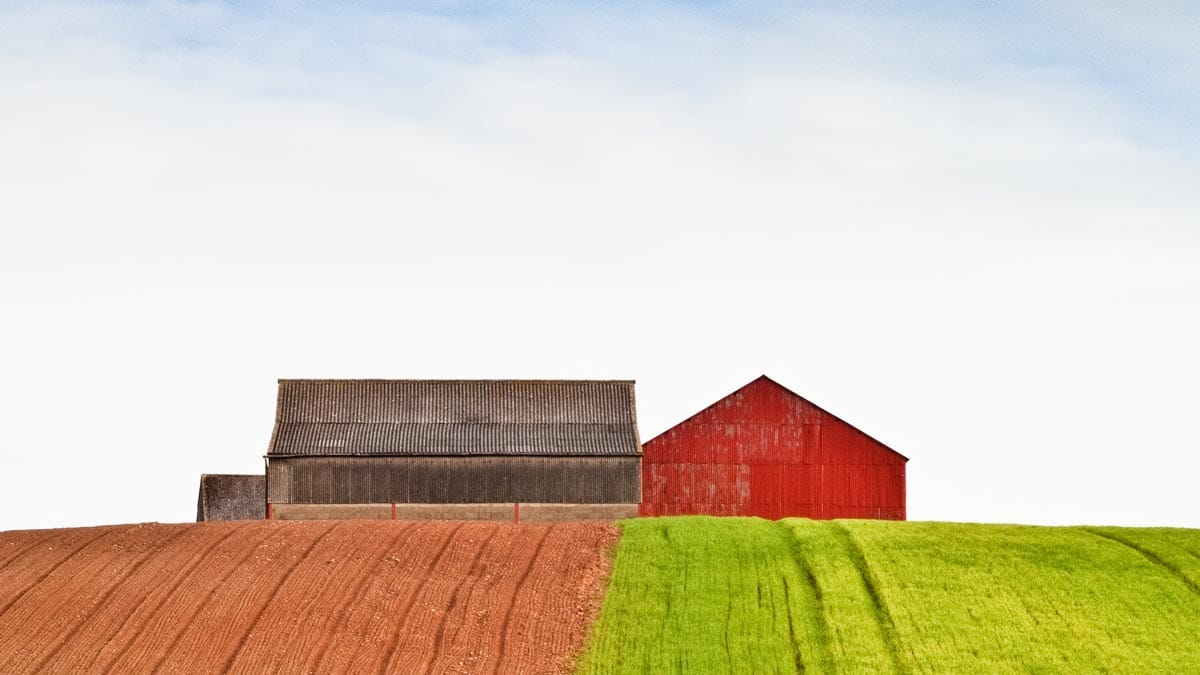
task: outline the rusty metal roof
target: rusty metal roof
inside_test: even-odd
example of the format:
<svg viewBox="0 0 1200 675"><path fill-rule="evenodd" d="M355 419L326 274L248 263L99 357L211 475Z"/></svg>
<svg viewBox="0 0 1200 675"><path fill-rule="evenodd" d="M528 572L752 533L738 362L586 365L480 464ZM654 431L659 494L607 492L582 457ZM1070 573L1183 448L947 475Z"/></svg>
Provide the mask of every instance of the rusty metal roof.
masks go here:
<svg viewBox="0 0 1200 675"><path fill-rule="evenodd" d="M558 380L280 380L275 428L267 456L436 456L459 455L626 456L640 454L632 381Z"/></svg>

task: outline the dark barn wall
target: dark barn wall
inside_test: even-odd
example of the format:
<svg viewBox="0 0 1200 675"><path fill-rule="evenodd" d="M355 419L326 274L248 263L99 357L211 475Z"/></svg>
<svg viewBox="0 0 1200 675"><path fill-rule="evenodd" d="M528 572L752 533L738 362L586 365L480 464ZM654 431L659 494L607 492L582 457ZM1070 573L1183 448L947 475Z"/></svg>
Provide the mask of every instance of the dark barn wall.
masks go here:
<svg viewBox="0 0 1200 675"><path fill-rule="evenodd" d="M265 477L261 475L243 475L203 474L201 477L198 502L197 522L264 519L266 515L265 509L266 499Z"/></svg>
<svg viewBox="0 0 1200 675"><path fill-rule="evenodd" d="M756 516L775 519L784 517L906 519L905 458L838 418L764 377L746 386L644 445L641 516L693 514Z"/></svg>
<svg viewBox="0 0 1200 675"><path fill-rule="evenodd" d="M270 458L268 466L269 502L279 504L469 503L534 502L584 504L624 503L635 504L640 502L640 457L518 457L314 457Z"/></svg>

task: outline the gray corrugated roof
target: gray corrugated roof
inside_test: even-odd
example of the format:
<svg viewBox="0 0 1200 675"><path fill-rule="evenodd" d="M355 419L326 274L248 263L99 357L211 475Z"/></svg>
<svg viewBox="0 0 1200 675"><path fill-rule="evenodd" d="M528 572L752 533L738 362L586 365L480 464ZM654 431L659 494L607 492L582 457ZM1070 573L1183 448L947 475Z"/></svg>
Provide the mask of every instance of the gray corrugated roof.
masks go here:
<svg viewBox="0 0 1200 675"><path fill-rule="evenodd" d="M640 454L632 381L534 380L280 380L276 424L268 456L393 455L494 455L619 456Z"/></svg>

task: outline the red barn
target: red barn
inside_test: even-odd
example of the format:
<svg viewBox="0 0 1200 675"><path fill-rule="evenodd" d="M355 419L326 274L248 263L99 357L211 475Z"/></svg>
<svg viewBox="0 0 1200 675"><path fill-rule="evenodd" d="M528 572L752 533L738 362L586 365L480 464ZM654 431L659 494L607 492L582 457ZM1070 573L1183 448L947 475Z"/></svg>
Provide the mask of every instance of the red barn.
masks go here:
<svg viewBox="0 0 1200 675"><path fill-rule="evenodd" d="M640 516L692 514L754 516L775 519L784 517L841 518L905 519L905 474L907 458L764 375L644 444Z"/></svg>

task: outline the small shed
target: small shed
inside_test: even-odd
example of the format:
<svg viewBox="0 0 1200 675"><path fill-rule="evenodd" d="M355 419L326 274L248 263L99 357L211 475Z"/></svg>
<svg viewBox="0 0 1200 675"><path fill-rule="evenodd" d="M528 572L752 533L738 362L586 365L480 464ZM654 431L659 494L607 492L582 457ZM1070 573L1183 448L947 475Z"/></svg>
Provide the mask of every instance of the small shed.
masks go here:
<svg viewBox="0 0 1200 675"><path fill-rule="evenodd" d="M265 477L261 475L201 474L197 511L197 522L264 519L266 511Z"/></svg>
<svg viewBox="0 0 1200 675"><path fill-rule="evenodd" d="M817 519L858 518L904 520L906 516L905 474L907 458L834 415L763 375L644 444L641 516L693 514L755 516L768 518L805 517Z"/></svg>
<svg viewBox="0 0 1200 675"><path fill-rule="evenodd" d="M526 520L544 518L616 518L636 515L640 494L640 445L636 425L634 381L557 380L280 380L275 426L266 457L268 518L497 518Z"/></svg>

